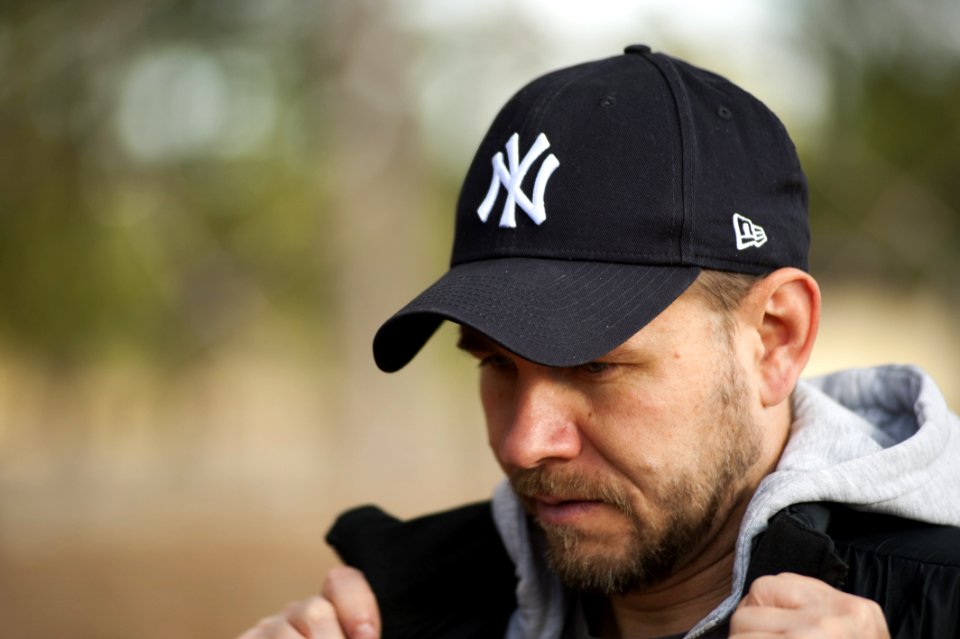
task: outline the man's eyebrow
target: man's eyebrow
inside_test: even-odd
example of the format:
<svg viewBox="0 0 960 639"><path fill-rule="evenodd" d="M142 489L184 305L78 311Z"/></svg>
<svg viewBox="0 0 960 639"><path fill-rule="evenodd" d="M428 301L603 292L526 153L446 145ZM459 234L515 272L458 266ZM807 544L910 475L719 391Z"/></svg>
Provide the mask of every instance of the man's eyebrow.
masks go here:
<svg viewBox="0 0 960 639"><path fill-rule="evenodd" d="M498 344L483 334L469 327L461 326L458 340L456 345L458 349L469 353L490 352L500 348ZM606 354L599 356L590 361L600 360L607 358L638 357L645 354L645 350L624 342Z"/></svg>
<svg viewBox="0 0 960 639"><path fill-rule="evenodd" d="M643 353L642 349L630 344L622 343L607 353L594 359L626 357Z"/></svg>
<svg viewBox="0 0 960 639"><path fill-rule="evenodd" d="M459 337L457 343L457 348L467 352L483 352L493 350L493 343L491 340L475 330L465 327L461 327Z"/></svg>

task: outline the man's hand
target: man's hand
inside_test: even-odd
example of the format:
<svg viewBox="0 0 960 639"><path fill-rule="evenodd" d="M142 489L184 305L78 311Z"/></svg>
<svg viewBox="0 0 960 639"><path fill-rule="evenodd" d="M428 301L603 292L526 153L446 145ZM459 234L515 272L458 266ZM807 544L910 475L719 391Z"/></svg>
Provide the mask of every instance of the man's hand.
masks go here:
<svg viewBox="0 0 960 639"><path fill-rule="evenodd" d="M880 606L868 599L844 593L817 579L788 573L762 577L753 583L747 595L740 603L731 620L730 639L763 639L779 637L800 637L812 639L890 639L885 619Z"/></svg>
<svg viewBox="0 0 960 639"><path fill-rule="evenodd" d="M263 619L254 627L241 635L239 639L380 639L380 620L378 606L372 590L361 572L346 566L332 568L326 576L321 596L314 596L302 601L289 603L283 612Z"/></svg>

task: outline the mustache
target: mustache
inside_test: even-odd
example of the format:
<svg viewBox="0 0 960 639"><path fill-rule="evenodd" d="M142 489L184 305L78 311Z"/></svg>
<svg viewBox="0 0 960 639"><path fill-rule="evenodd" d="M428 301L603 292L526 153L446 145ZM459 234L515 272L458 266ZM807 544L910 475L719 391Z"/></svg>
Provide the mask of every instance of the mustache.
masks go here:
<svg viewBox="0 0 960 639"><path fill-rule="evenodd" d="M625 514L632 517L633 513L628 497L617 485L612 482L578 473L550 469L546 466L516 471L509 477L513 492L524 501L542 498L557 498L567 501L599 501L613 506Z"/></svg>

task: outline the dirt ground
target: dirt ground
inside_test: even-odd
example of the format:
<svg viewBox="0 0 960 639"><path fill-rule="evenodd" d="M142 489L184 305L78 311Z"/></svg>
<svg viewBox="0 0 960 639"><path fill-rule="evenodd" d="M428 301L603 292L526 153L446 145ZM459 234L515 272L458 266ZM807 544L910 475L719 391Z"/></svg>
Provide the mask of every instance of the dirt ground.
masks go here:
<svg viewBox="0 0 960 639"><path fill-rule="evenodd" d="M92 370L66 382L45 376L20 362L0 361L0 635L25 639L59 636L74 639L230 639L289 601L317 592L326 570L336 559L322 539L338 511L373 501L402 518L488 497L499 473L487 450L470 364L455 374L429 361L414 374L389 377L374 371L334 380L327 369L290 357L254 353L206 363L163 385L150 373L133 366Z"/></svg>
<svg viewBox="0 0 960 639"><path fill-rule="evenodd" d="M351 505L343 497L324 503L321 490L312 495L301 487L279 504L275 501L206 495L180 496L182 504L168 495L127 494L112 497L113 503L103 503L104 490L95 497L47 496L42 502L34 490L29 495L7 486L0 539L0 616L4 625L3 635L25 639L58 636L76 639L157 639L175 637L207 639L234 637L261 617L281 609L286 602L317 592L323 574L337 559L322 539L336 512L364 500L358 495ZM416 499L407 499L396 512L405 516L482 497L478 494L449 495L432 503L418 504Z"/></svg>
<svg viewBox="0 0 960 639"><path fill-rule="evenodd" d="M6 637L41 637L64 636L79 639L122 639L174 637L232 637L267 613L280 608L287 601L315 591L319 578L334 559L319 540L319 525L312 539L300 532L293 535L256 534L237 538L223 537L206 532L178 542L146 536L134 539L69 538L4 553L0 558L0 618L4 619Z"/></svg>

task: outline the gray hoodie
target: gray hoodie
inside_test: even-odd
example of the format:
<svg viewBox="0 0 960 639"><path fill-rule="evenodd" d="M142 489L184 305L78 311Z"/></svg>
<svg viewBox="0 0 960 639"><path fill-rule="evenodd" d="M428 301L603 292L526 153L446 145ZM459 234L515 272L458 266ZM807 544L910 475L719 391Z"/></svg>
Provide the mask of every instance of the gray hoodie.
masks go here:
<svg viewBox="0 0 960 639"><path fill-rule="evenodd" d="M776 470L763 479L745 513L737 542L732 594L689 632L686 639L695 639L728 617L741 599L752 539L766 528L768 518L789 505L814 501L842 502L860 510L904 517L930 523L960 526L960 419L949 411L937 385L919 369L902 365L870 369L852 370L800 382L793 395L793 421L790 437ZM504 480L496 489L493 500L494 520L516 568L518 606L509 623L506 639L557 639L562 635L567 603L563 588L546 566L541 548L536 548L522 507Z"/></svg>

